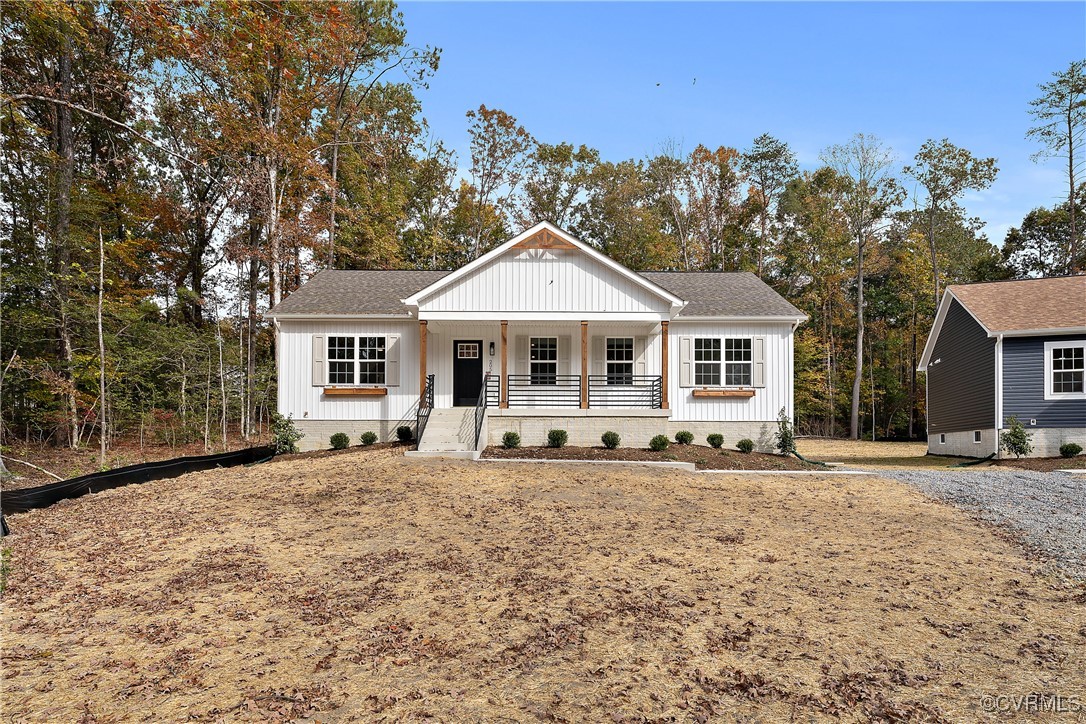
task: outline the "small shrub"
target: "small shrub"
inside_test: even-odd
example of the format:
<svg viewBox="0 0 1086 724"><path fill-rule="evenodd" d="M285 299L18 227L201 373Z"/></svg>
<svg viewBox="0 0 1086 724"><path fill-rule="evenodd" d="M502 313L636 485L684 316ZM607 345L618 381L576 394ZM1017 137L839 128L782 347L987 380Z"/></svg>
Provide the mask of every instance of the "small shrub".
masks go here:
<svg viewBox="0 0 1086 724"><path fill-rule="evenodd" d="M650 441L649 446L651 450L659 452L666 450L670 443L668 436L660 434L653 437Z"/></svg>
<svg viewBox="0 0 1086 724"><path fill-rule="evenodd" d="M502 439L502 446L506 449L515 449L521 447L521 438L519 434L513 431L504 432Z"/></svg>
<svg viewBox="0 0 1086 724"><path fill-rule="evenodd" d="M1082 453L1083 447L1077 443L1072 442L1059 445L1059 452L1062 458L1072 458Z"/></svg>
<svg viewBox="0 0 1086 724"><path fill-rule="evenodd" d="M776 449L783 455L789 455L796 452L795 438L791 420L787 414L785 408L782 407L778 417L778 426Z"/></svg>
<svg viewBox="0 0 1086 724"><path fill-rule="evenodd" d="M556 448L562 448L568 443L568 434L565 430L559 429L553 429L548 431L547 438L549 447Z"/></svg>
<svg viewBox="0 0 1086 724"><path fill-rule="evenodd" d="M687 445L692 443L694 439L693 433L689 431L683 430L677 432L675 435L675 442L681 445Z"/></svg>
<svg viewBox="0 0 1086 724"><path fill-rule="evenodd" d="M276 454L293 453L298 452L296 443L305 436L299 432L291 416L283 416L277 413L272 413L272 419L271 428Z"/></svg>
<svg viewBox="0 0 1086 724"><path fill-rule="evenodd" d="M399 426L396 431L397 439L402 443L408 443L413 439L414 435L413 429L409 426Z"/></svg>
<svg viewBox="0 0 1086 724"><path fill-rule="evenodd" d="M621 438L618 433L611 431L606 431L601 437L601 441L605 448L610 449L615 449L621 444Z"/></svg>
<svg viewBox="0 0 1086 724"><path fill-rule="evenodd" d="M718 449L722 447L724 442L724 438L723 435L716 433L707 436L706 440L711 447Z"/></svg>
<svg viewBox="0 0 1086 724"><path fill-rule="evenodd" d="M367 446L372 445L378 441L378 437L377 434L371 431L367 431L362 434L360 440L362 445Z"/></svg>
<svg viewBox="0 0 1086 724"><path fill-rule="evenodd" d="M332 435L330 439L331 448L337 450L346 449L350 444L350 437L345 433L339 432Z"/></svg>
<svg viewBox="0 0 1086 724"><path fill-rule="evenodd" d="M676 455L669 453L665 453L659 457L664 460L669 461L677 461L678 459Z"/></svg>
<svg viewBox="0 0 1086 724"><path fill-rule="evenodd" d="M1009 429L1000 434L1000 448L1015 455L1016 458L1020 458L1024 455L1028 455L1032 450L1031 440L1032 434L1028 432L1016 416L1011 416L1008 421L1010 425Z"/></svg>
<svg viewBox="0 0 1086 724"><path fill-rule="evenodd" d="M12 549L8 547L4 547L0 552L0 593L3 593L7 587L7 580L11 571L11 563Z"/></svg>
<svg viewBox="0 0 1086 724"><path fill-rule="evenodd" d="M738 450L743 453L748 454L753 452L755 447L755 443L750 439L741 439L735 444Z"/></svg>

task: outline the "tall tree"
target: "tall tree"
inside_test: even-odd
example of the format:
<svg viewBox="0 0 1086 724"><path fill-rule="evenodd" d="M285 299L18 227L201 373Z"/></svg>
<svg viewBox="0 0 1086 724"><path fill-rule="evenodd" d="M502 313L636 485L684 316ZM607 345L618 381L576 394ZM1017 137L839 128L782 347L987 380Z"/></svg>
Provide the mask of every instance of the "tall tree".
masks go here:
<svg viewBox="0 0 1086 724"><path fill-rule="evenodd" d="M1012 227L1007 233L1003 248L1004 259L1018 278L1057 276L1070 273L1070 221L1072 214L1068 204L1064 202L1050 209L1041 207L1031 210L1018 227ZM1086 182L1079 186L1075 205L1079 215L1086 207Z"/></svg>
<svg viewBox="0 0 1086 724"><path fill-rule="evenodd" d="M1065 158L1067 163L1067 196L1070 238L1068 270L1072 273L1077 273L1081 267L1079 244L1079 226L1074 199L1079 184L1077 180L1082 162L1075 159L1075 154L1086 130L1086 60L1072 61L1065 71L1054 73L1054 81L1039 86L1043 95L1031 101L1029 111L1038 124L1027 130L1027 137L1040 142L1044 147L1034 158L1057 156Z"/></svg>
<svg viewBox="0 0 1086 724"><path fill-rule="evenodd" d="M797 175L798 167L795 156L787 144L768 134L763 134L754 140L752 147L743 152L741 166L748 179L757 204L760 230L757 254L757 272L760 278L765 274L766 251L773 248L770 238L770 226L774 207L779 196L788 181Z"/></svg>
<svg viewBox="0 0 1086 724"><path fill-rule="evenodd" d="M529 152L534 142L530 134L509 114L499 109L490 109L482 105L476 110L468 111L471 161L470 173L475 197L472 207L474 215L471 232L471 258L476 258L486 250L485 239L493 237L496 221L486 210L494 208L503 221L509 217L517 188L524 176Z"/></svg>
<svg viewBox="0 0 1086 724"><path fill-rule="evenodd" d="M844 211L855 246L856 314L857 321L855 362L850 417L850 438L859 439L859 412L864 360L864 256L869 245L877 242L877 233L888 212L903 199L903 194L896 180L891 174L894 162L894 153L876 137L860 133L844 144L831 146L822 153L822 160L847 182L844 198Z"/></svg>
<svg viewBox="0 0 1086 724"><path fill-rule="evenodd" d="M584 189L592 170L600 159L598 151L583 145L576 147L568 143L550 144L538 143L532 151L526 176L523 186L522 199L518 215L518 221L522 227L528 227L540 221L549 221L564 229L572 223L577 199Z"/></svg>
<svg viewBox="0 0 1086 724"><path fill-rule="evenodd" d="M673 240L678 251L679 265L683 270L691 270L697 253L691 237L690 216L686 194L690 184L690 168L685 157L676 141L667 141L663 145L659 154L649 159L645 169L650 185L651 200L664 224L664 230Z"/></svg>
<svg viewBox="0 0 1086 724"><path fill-rule="evenodd" d="M940 273L937 253L936 232L936 218L940 211L955 203L968 190L984 190L993 183L998 172L995 158L977 158L967 150L957 146L945 138L940 141L930 139L923 144L914 159L914 164L904 168L904 172L914 178L926 192L926 210L928 218L927 238L933 274L934 306L938 306L940 295Z"/></svg>

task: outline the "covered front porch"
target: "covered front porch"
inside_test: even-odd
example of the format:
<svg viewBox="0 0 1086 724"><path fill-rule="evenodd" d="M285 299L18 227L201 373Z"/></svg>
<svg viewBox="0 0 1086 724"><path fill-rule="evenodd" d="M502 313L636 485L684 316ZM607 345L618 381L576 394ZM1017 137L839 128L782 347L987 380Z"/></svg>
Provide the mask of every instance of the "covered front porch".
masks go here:
<svg viewBox="0 0 1086 724"><path fill-rule="evenodd" d="M448 319L419 321L420 409L477 406L499 410L668 410L668 321L600 321L558 322L541 319L501 320L490 322Z"/></svg>

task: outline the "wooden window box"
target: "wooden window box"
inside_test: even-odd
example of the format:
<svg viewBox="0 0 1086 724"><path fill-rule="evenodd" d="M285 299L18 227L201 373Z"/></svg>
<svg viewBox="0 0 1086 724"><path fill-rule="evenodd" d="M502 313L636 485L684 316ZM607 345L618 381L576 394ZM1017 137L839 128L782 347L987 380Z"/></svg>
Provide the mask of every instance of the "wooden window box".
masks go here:
<svg viewBox="0 0 1086 724"><path fill-rule="evenodd" d="M383 387L324 387L323 394L327 396L386 396L388 392L387 388Z"/></svg>
<svg viewBox="0 0 1086 724"><path fill-rule="evenodd" d="M693 397L720 398L749 398L755 396L755 389L713 389L702 388L692 390Z"/></svg>

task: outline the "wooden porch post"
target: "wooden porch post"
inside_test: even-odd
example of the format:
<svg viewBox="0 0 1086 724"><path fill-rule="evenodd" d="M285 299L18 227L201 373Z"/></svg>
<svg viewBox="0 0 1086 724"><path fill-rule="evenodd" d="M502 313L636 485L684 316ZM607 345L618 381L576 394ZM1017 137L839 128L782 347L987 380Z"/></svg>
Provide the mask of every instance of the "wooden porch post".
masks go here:
<svg viewBox="0 0 1086 724"><path fill-rule="evenodd" d="M668 321L661 321L661 409L669 409L668 390L669 385L668 380L668 362L669 358L668 351Z"/></svg>
<svg viewBox="0 0 1086 724"><path fill-rule="evenodd" d="M419 361L420 387L420 394L419 407L421 408L425 403L425 398L427 378L427 321L421 319L419 323L420 345Z"/></svg>
<svg viewBox="0 0 1086 724"><path fill-rule="evenodd" d="M501 328L500 351L500 363L501 367L500 386L500 396L499 407L503 409L508 408L508 375L507 352L508 321L503 319L500 323Z"/></svg>
<svg viewBox="0 0 1086 724"><path fill-rule="evenodd" d="M589 408L588 364L588 321L581 321L581 364L580 387L580 408L585 409Z"/></svg>

